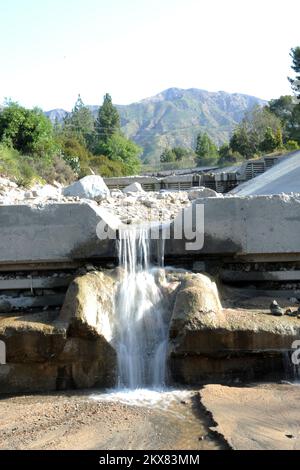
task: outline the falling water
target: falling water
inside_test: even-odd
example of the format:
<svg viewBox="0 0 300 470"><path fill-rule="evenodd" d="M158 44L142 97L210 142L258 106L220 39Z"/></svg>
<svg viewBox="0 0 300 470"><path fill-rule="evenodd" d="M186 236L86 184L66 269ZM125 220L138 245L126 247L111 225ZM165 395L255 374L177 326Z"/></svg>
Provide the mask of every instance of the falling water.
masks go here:
<svg viewBox="0 0 300 470"><path fill-rule="evenodd" d="M123 273L116 299L116 324L115 344L118 360L119 386L133 389L145 387L164 387L166 372L166 357L168 329L167 313L164 308L163 297L159 280L159 270L151 265L150 252L151 245L149 237L149 231L147 227L125 229L120 233L119 248L119 262ZM163 251L159 250L161 257L159 264L163 265Z"/></svg>

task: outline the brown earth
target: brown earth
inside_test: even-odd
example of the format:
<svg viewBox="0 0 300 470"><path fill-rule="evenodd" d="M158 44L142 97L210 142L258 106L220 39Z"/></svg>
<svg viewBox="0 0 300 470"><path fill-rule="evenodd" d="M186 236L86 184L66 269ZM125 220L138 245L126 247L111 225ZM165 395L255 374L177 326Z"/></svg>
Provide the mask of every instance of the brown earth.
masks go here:
<svg viewBox="0 0 300 470"><path fill-rule="evenodd" d="M300 410L299 406L300 392L300 387L289 384L266 384L240 388L217 385L207 385L200 392L200 401L211 414L215 424L211 429L223 436L232 449L241 450L300 450Z"/></svg>
<svg viewBox="0 0 300 470"><path fill-rule="evenodd" d="M73 392L65 392L4 398L0 399L0 449L20 450L25 449L75 449L122 450L126 449L145 450L155 449L162 450L188 449L193 450L224 448L224 444L209 431L207 417L198 405L195 393L191 393L183 402L178 402L175 409L165 410L154 407L144 407L130 406L114 402L95 401L90 398L90 392Z"/></svg>

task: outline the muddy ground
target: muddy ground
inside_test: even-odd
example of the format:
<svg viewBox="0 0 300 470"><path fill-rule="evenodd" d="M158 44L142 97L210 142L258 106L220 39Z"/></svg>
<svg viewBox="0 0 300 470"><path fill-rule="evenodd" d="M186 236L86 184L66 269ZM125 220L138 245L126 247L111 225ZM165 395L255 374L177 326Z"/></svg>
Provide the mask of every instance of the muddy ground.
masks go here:
<svg viewBox="0 0 300 470"><path fill-rule="evenodd" d="M197 393L191 393L186 399L179 402L169 410L163 410L156 407L130 406L121 403L96 401L90 398L91 391L82 392L64 392L2 398L0 402L0 449L90 449L121 450L126 449L145 450L156 449L160 450L203 449L215 449L226 448L222 440L214 437L213 433L209 430L210 421L206 413L198 404Z"/></svg>

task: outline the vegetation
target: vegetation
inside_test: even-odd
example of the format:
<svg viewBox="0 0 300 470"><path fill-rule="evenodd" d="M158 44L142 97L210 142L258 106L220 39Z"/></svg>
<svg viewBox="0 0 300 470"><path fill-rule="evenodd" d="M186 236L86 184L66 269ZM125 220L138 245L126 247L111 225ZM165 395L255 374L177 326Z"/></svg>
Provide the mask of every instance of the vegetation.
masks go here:
<svg viewBox="0 0 300 470"><path fill-rule="evenodd" d="M121 134L119 114L112 103L110 95L106 94L96 121L88 107L84 103L79 95L72 111L64 120L62 124L57 123L53 126L51 122L40 109L27 109L14 102L6 102L0 113L0 172L15 179L24 186L28 186L35 181L59 182L66 184L77 178L96 172L104 176L117 176L130 175L139 172L141 148Z"/></svg>
<svg viewBox="0 0 300 470"><path fill-rule="evenodd" d="M199 133L197 137L195 153L196 153L198 165L207 165L216 163L218 159L218 150L215 144L206 133L203 134Z"/></svg>
<svg viewBox="0 0 300 470"><path fill-rule="evenodd" d="M12 177L24 186L30 185L34 180L51 182L55 180L66 184L75 179L95 172L105 176L123 176L138 173L140 169L140 157L142 149L122 133L119 112L113 104L110 94L106 94L95 120L89 107L85 105L79 95L72 111L61 124L57 122L53 125L39 108L27 109L12 101L6 101L0 112L0 173ZM256 105L246 112L240 123L236 125L229 141L218 148L213 139L214 134L200 132L197 137L194 149L177 146L165 147L160 156L160 163L171 168L198 165L232 164L267 153L298 150L300 146L300 47L294 47L291 51L293 78L289 78L293 92L293 96L283 96L272 100L265 106ZM192 104L200 92L188 90L186 96L180 91L171 89L165 92L167 98L183 105L182 99L190 99ZM126 128L129 117L123 116ZM146 143L151 151L151 138ZM157 106L162 106L161 102L157 100ZM165 114L160 108L160 115Z"/></svg>
<svg viewBox="0 0 300 470"><path fill-rule="evenodd" d="M191 149L189 149L181 147L174 147L170 149L168 147L164 150L160 157L160 161L163 163L177 162L187 160L194 159L195 155L194 151Z"/></svg>

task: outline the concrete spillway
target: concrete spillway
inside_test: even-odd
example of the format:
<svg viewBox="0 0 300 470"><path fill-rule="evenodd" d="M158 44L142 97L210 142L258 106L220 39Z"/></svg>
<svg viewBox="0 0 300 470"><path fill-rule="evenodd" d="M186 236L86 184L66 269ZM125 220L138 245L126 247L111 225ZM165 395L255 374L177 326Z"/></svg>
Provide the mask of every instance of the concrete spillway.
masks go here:
<svg viewBox="0 0 300 470"><path fill-rule="evenodd" d="M260 195L271 195L285 193L285 194L296 193L300 193L300 151L298 151L285 157L281 157L281 161L271 169L255 178L240 185L231 191L231 193L239 196Z"/></svg>

